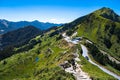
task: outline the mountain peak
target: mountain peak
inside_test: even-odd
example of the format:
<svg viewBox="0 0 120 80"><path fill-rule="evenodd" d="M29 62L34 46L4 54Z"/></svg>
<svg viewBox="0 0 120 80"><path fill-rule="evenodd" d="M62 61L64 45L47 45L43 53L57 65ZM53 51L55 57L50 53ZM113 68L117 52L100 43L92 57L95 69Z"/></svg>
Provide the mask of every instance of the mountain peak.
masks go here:
<svg viewBox="0 0 120 80"><path fill-rule="evenodd" d="M34 22L40 22L37 20L33 20L35 21L31 21Z"/></svg>
<svg viewBox="0 0 120 80"><path fill-rule="evenodd" d="M99 10L111 10L114 11L110 8L106 7L103 7Z"/></svg>
<svg viewBox="0 0 120 80"><path fill-rule="evenodd" d="M105 7L102 8L94 12L96 14L105 18L109 19L113 21L120 22L120 16L115 13L112 9Z"/></svg>
<svg viewBox="0 0 120 80"><path fill-rule="evenodd" d="M110 13L109 14L113 13L116 14L112 9L105 7L104 7L100 9L95 11L95 13L99 14L99 15L104 14L108 13L106 14Z"/></svg>

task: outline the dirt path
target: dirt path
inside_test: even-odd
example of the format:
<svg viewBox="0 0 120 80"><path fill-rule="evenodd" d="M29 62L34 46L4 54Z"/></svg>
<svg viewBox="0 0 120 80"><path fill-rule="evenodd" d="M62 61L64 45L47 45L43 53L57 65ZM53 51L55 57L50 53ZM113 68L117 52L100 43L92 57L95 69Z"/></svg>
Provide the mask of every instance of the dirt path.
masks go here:
<svg viewBox="0 0 120 80"><path fill-rule="evenodd" d="M82 71L81 66L82 65L80 65L76 62L80 61L78 51L77 49L76 53L73 54L76 55L76 58L74 58L76 67L75 70L71 64L71 67L67 68L65 68L65 71L71 73L75 76L76 80L91 80L89 75L86 73ZM65 32L63 35L64 39L65 40L69 43L71 43L76 44L77 42L72 41L70 37L66 36Z"/></svg>
<svg viewBox="0 0 120 80"><path fill-rule="evenodd" d="M80 69L81 65L78 64L77 61L80 61L79 56L75 58L75 62L76 68L74 71L72 64L71 67L65 69L65 71L71 73L75 76L76 80L91 80L89 75L87 73L83 72L81 68Z"/></svg>

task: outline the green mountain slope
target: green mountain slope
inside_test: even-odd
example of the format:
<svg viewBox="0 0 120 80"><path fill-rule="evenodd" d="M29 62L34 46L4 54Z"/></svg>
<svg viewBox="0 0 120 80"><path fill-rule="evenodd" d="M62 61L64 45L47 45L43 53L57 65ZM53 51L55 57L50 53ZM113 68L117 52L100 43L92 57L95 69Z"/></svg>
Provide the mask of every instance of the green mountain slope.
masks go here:
<svg viewBox="0 0 120 80"><path fill-rule="evenodd" d="M3 60L0 63L0 79L7 80L11 80L15 79L22 80L34 80L32 79L39 80L75 80L74 76L71 74L64 71L60 66L60 64L67 60L69 61L69 60L73 59L74 55L72 54L77 51L75 50L77 49L81 50L80 46L76 46L70 47L68 43L62 38L61 39L60 34L56 35L52 37L49 37L51 33L52 33L56 30L52 30L44 34L44 36L38 36L32 40L36 41L41 40L41 43L36 44L38 45L32 45L34 46L33 48L26 51L20 52L19 54L13 55L13 56ZM90 76L94 79L102 79L100 80L109 79L116 80L116 79L110 76L102 71L97 67L91 64L85 59L81 56L80 57L82 61L79 63L84 67L82 67L84 71L88 72ZM27 45L26 45L16 49L14 50L16 51L22 48L26 48ZM80 53L79 51L79 55L81 55ZM95 69L92 69L93 68Z"/></svg>
<svg viewBox="0 0 120 80"><path fill-rule="evenodd" d="M67 29L72 32L73 31L74 33L75 29L78 33L78 36L82 36L87 38L94 42L96 44L100 47L101 47L107 51L109 51L109 54L113 56L118 60L120 61L120 40L119 42L120 38L120 34L119 36L120 30L120 24L119 19L120 17L113 12L114 11L108 8L103 8L101 9L96 11L92 13L77 19L78 20L73 21L73 22L66 25L65 26L64 28ZM102 16L105 15L107 16ZM110 17L112 18L109 18Z"/></svg>
<svg viewBox="0 0 120 80"><path fill-rule="evenodd" d="M59 44L59 40L57 43L56 38L56 36L55 36L52 38L48 37L50 36L45 34L43 37L41 37L39 36L34 39L34 41L40 40L43 42L36 44L38 45L34 45L34 48L30 49L31 50L25 51L23 52L13 56L2 61L1 60L0 69L1 67L0 79L8 80L17 79L24 80L22 79L29 80L34 80L32 79L39 80L56 80L60 79L65 80L74 80L74 77L71 75L73 74L65 73L64 69L63 71L59 66L60 61L62 61L62 57L66 58L68 57L64 57L63 54L64 51L68 49L59 48L57 45ZM38 59L38 60L35 59L39 58ZM23 46L24 47L27 45ZM68 55L70 54L65 54ZM17 50L19 50L18 48ZM49 51L50 49L50 53ZM6 76L8 77L5 77Z"/></svg>

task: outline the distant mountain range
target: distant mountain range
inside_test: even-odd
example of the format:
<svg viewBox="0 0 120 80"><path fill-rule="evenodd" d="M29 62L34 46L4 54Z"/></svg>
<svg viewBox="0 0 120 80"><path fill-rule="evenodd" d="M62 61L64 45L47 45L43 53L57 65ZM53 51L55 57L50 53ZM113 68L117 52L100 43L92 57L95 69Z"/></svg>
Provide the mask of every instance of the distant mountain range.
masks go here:
<svg viewBox="0 0 120 80"><path fill-rule="evenodd" d="M59 26L62 24L56 24L47 22L47 23L37 21L37 20L31 22L27 21L24 21L14 22L3 19L0 19L0 34L5 33L9 31L11 31L22 27L31 25L36 27L42 30L48 29L49 28L53 26Z"/></svg>

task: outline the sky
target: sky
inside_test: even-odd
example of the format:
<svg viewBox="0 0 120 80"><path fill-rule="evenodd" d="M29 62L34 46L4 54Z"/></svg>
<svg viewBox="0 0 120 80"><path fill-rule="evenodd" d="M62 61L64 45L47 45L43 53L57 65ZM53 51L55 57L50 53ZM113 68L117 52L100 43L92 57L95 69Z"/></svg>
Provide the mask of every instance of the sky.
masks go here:
<svg viewBox="0 0 120 80"><path fill-rule="evenodd" d="M119 15L120 15L120 0L0 0L0 19L5 19L11 21L28 21L39 20L40 22L44 22L61 23L67 23L72 21L75 20L75 19L88 14L94 11L103 7L108 7L112 9Z"/></svg>

